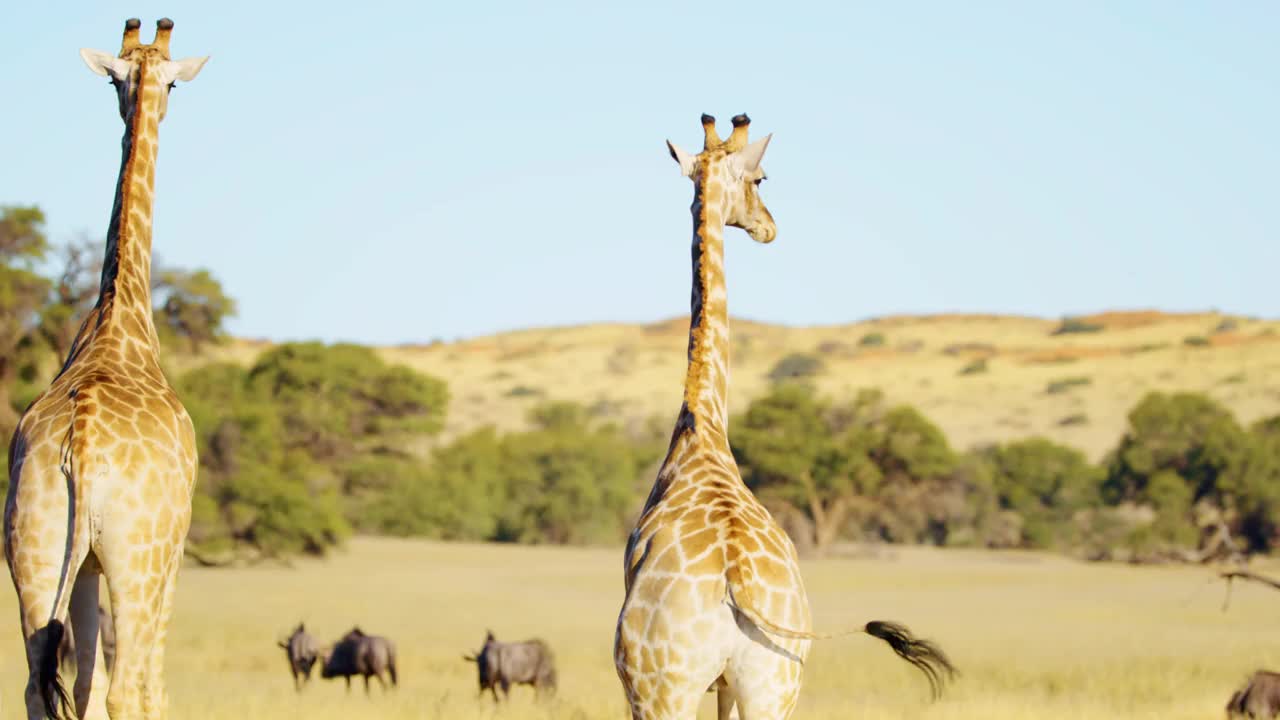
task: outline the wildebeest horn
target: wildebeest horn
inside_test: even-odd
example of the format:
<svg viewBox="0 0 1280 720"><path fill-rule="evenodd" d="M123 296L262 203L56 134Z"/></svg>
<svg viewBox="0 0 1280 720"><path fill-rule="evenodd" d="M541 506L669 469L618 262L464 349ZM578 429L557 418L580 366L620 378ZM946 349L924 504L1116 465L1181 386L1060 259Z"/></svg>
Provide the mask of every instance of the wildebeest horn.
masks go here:
<svg viewBox="0 0 1280 720"><path fill-rule="evenodd" d="M475 662L478 658L474 655L463 655L464 661L469 662Z"/></svg>

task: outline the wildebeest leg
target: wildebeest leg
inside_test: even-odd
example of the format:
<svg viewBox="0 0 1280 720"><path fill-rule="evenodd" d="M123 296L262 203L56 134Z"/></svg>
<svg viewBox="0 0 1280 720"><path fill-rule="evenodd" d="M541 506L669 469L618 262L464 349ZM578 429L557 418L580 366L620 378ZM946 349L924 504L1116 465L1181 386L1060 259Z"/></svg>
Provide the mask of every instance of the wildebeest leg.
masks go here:
<svg viewBox="0 0 1280 720"><path fill-rule="evenodd" d="M500 682L503 693L504 700L509 700L509 694L510 682L504 677Z"/></svg>
<svg viewBox="0 0 1280 720"><path fill-rule="evenodd" d="M347 674L344 678L346 682L346 690L349 694L351 685L351 676Z"/></svg>
<svg viewBox="0 0 1280 720"><path fill-rule="evenodd" d="M489 690L491 691L495 704L499 703L500 699L497 690L497 684L496 683L489 685Z"/></svg>
<svg viewBox="0 0 1280 720"><path fill-rule="evenodd" d="M388 689L387 683L383 678L381 673L377 673L374 677L378 680L381 690L385 693Z"/></svg>
<svg viewBox="0 0 1280 720"><path fill-rule="evenodd" d="M369 695L370 691L369 675L365 674L363 677L364 689L367 697Z"/></svg>

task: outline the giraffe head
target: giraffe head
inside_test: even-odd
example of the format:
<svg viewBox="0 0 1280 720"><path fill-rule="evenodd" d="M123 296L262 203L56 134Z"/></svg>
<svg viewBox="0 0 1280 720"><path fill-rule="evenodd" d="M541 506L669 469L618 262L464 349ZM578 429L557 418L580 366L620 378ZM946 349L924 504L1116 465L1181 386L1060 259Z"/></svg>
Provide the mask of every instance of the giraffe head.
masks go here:
<svg viewBox="0 0 1280 720"><path fill-rule="evenodd" d="M209 57L187 58L176 61L170 59L169 44L174 22L166 17L158 21L154 42L148 45L142 44L139 37L141 20L134 18L126 21L121 50L117 56L105 51L84 48L80 50L81 57L93 73L109 77L118 94L120 114L127 121L143 92L159 92L159 115L162 120L166 112L168 94L178 80L188 82L194 79Z"/></svg>
<svg viewBox="0 0 1280 720"><path fill-rule="evenodd" d="M703 113L701 119L705 135L703 152L692 155L667 140L669 152L679 165L682 173L694 181L697 193L704 204L719 203L724 224L743 229L757 242L768 243L776 237L776 226L759 193L759 186L766 177L761 162L772 135L755 142L748 143L749 117L743 113L732 119L734 129L727 139L721 140L716 131L714 117Z"/></svg>

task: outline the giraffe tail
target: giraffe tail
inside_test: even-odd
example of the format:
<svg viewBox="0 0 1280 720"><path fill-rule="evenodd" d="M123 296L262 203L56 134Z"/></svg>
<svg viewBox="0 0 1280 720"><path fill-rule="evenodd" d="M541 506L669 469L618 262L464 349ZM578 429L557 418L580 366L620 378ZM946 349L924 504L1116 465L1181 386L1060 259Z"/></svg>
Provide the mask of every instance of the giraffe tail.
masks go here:
<svg viewBox="0 0 1280 720"><path fill-rule="evenodd" d="M75 483L84 447L84 438L75 432L77 416L81 409L80 404L84 394L82 387L70 390L72 404L71 421L62 447L60 469L65 480L68 497L68 516L64 556L49 622L34 633L29 641L36 645L35 660L33 670L47 717L56 720L74 717L73 707L59 675L61 654L67 628L58 617L60 608L65 610L64 598L69 591L68 584L72 571L78 500Z"/></svg>
<svg viewBox="0 0 1280 720"><path fill-rule="evenodd" d="M936 700L941 697L943 685L957 674L955 667L940 647L930 640L916 638L906 626L888 621L873 620L860 628L834 633L823 634L786 628L771 621L756 609L749 583L745 582L737 561L730 564L728 581L731 606L759 628L769 634L782 638L817 640L834 638L863 633L882 640L888 644L898 656L920 670L926 677L930 685L931 697Z"/></svg>
<svg viewBox="0 0 1280 720"><path fill-rule="evenodd" d="M65 627L62 622L55 619L35 634L44 636L35 639L38 644L37 655L37 680L46 715L53 720L60 720L73 717L70 700L59 676L59 652L65 633Z"/></svg>

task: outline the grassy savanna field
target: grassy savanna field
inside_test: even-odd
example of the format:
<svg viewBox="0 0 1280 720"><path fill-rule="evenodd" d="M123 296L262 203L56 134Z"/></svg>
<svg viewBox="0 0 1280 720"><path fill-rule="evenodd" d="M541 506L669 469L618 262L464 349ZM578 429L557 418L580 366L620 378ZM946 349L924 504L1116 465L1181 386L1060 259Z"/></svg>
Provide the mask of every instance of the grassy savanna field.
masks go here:
<svg viewBox="0 0 1280 720"><path fill-rule="evenodd" d="M328 559L299 561L294 568L185 569L166 662L174 718L511 718L621 719L627 716L611 659L613 625L622 595L620 548L558 548L358 538ZM1237 586L1228 612L1222 612L1223 587L1206 568L1086 564L1051 555L890 547L880 554L808 560L803 564L818 630L836 630L876 618L895 618L941 643L964 673L942 701L930 706L925 680L878 641L862 635L819 641L810 657L798 717L809 718L1126 718L1220 718L1229 693L1256 667L1280 667L1279 593L1255 586ZM297 696L275 640L301 619L326 642L355 624L393 637L399 645L401 688L366 699L358 681L348 696L340 681L317 681ZM517 688L511 706L496 712L489 698L477 701L475 669L459 656L480 646L486 626L506 640L543 636L556 651L562 686L555 702L537 706L528 687ZM26 669L17 652L0 657L4 718L19 717ZM19 648L13 593L2 593L0 614L12 618L10 647ZM715 717L710 695L699 717Z"/></svg>
<svg viewBox="0 0 1280 720"><path fill-rule="evenodd" d="M820 358L825 368L812 380L821 391L839 400L865 388L879 388L890 401L913 404L938 423L956 448L1038 434L1080 448L1095 460L1114 445L1124 431L1127 413L1148 391L1202 391L1232 409L1244 423L1280 411L1280 321L1237 318L1211 313L1112 312L1080 318L1103 327L1099 332L1054 335L1060 320L1012 316L956 315L890 317L847 325L797 328L734 320L730 408L737 412L770 387L769 372L784 356L800 352ZM628 424L657 423L666 432L679 405L689 320L682 317L648 325L609 324L519 331L460 341L379 349L384 358L448 380L452 400L442 441L486 424L506 429L524 429L529 408L552 399L580 402L600 417ZM197 358L176 358L175 370L216 359L247 363L271 345L236 339ZM986 371L962 374L961 370L984 358ZM1063 392L1047 392L1050 382L1073 381ZM859 344L873 333L883 337L880 345Z"/></svg>

